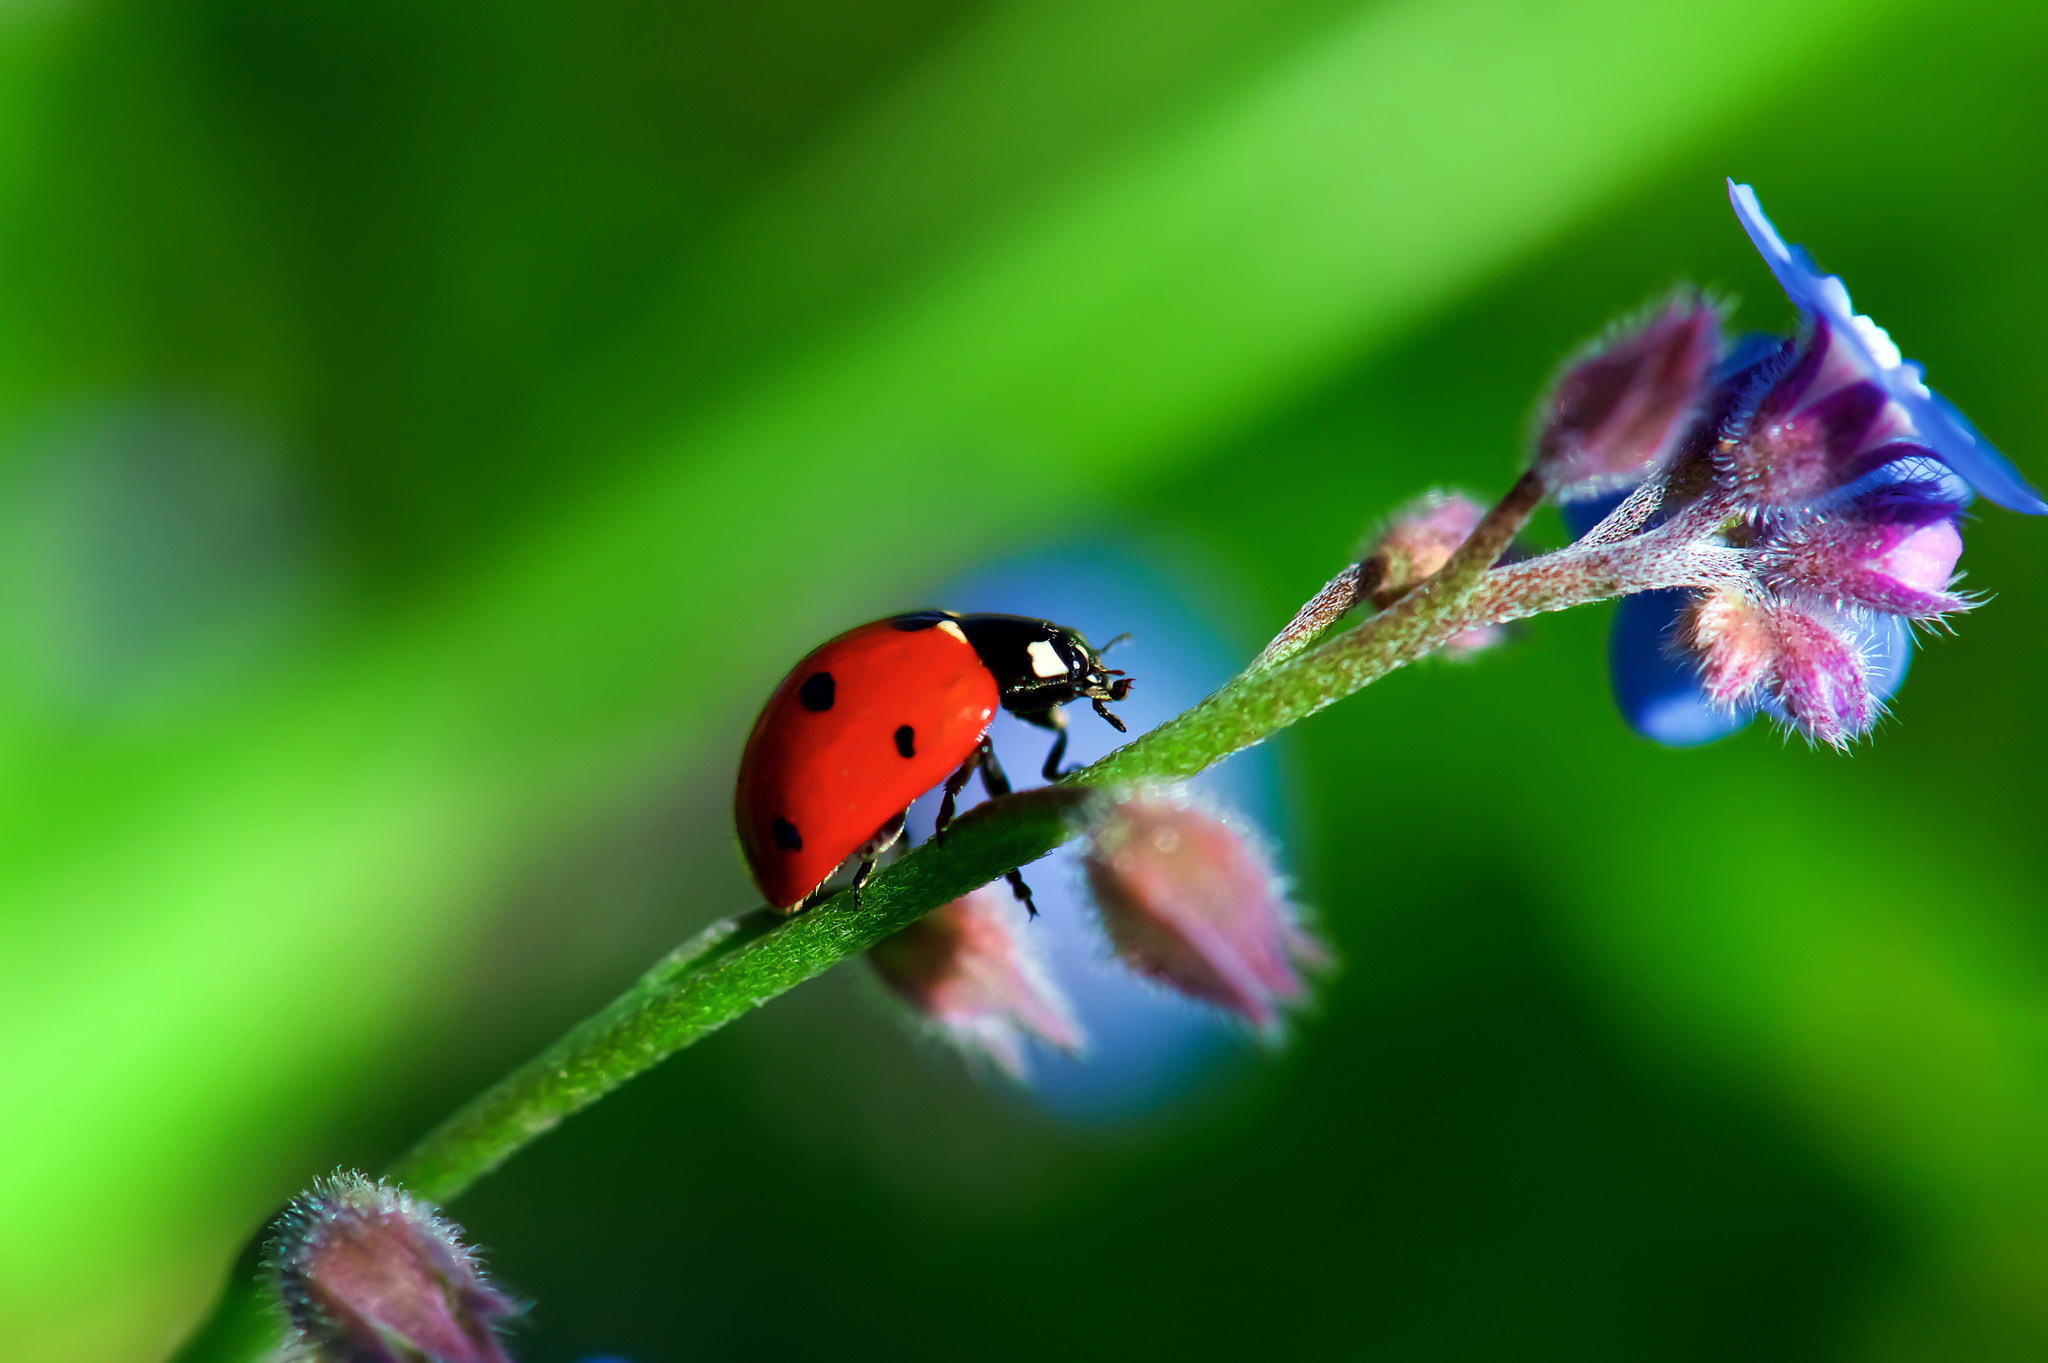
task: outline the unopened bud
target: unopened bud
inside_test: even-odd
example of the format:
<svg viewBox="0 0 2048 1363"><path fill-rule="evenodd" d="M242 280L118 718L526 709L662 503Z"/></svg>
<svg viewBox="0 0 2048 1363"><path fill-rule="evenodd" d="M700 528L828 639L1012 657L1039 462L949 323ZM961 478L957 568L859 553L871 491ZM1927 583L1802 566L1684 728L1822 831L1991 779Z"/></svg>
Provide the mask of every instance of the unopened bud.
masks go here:
<svg viewBox="0 0 2048 1363"><path fill-rule="evenodd" d="M1794 727L1813 740L1841 748L1874 725L1880 706L1872 691L1862 653L1841 625L1799 607L1781 604L1772 609L1772 628L1777 650L1768 687Z"/></svg>
<svg viewBox="0 0 2048 1363"><path fill-rule="evenodd" d="M1681 647L1697 661L1701 683L1710 702L1719 707L1732 707L1748 699L1767 676L1778 652L1769 609L1733 591L1717 591L1702 596L1681 615L1676 634Z"/></svg>
<svg viewBox="0 0 2048 1363"><path fill-rule="evenodd" d="M1719 314L1712 304L1689 292L1671 300L1648 322L1624 332L1567 368L1547 402L1535 462L1551 492L1565 499L1596 495L1637 481L1664 460L1705 392L1719 348Z"/></svg>
<svg viewBox="0 0 2048 1363"><path fill-rule="evenodd" d="M1485 514L1483 506L1462 494L1433 491L1398 513L1387 529L1369 543L1361 558L1363 573L1362 587L1376 609L1385 609L1438 571L1471 534Z"/></svg>
<svg viewBox="0 0 2048 1363"><path fill-rule="evenodd" d="M1506 643L1512 635L1508 625L1494 624L1463 631L1447 640L1443 647L1444 656L1457 660L1468 659L1479 653Z"/></svg>
<svg viewBox="0 0 2048 1363"><path fill-rule="evenodd" d="M1268 862L1240 833L1218 818L1158 795L1142 795L1120 803L1094 832L1083 861L1108 934L1121 959L1138 972L1194 998L1234 1011L1262 1028L1275 1022L1280 1004L1300 998L1304 988L1296 966L1321 961L1323 950L1296 925L1292 910Z"/></svg>
<svg viewBox="0 0 2048 1363"><path fill-rule="evenodd" d="M1084 1036L1068 1004L1024 946L1012 897L984 887L945 905L872 947L867 955L881 982L947 1041L968 1054L987 1059L1016 1080L1026 1077L1025 1040L1032 1035L1061 1050L1076 1052L1084 1048Z"/></svg>
<svg viewBox="0 0 2048 1363"><path fill-rule="evenodd" d="M1956 520L1961 508L1932 483L1900 483L1878 489L1834 513L1796 524L1764 550L1771 580L1825 597L1915 619L1928 619L1969 607L1969 599L1950 590L1963 544Z"/></svg>
<svg viewBox="0 0 2048 1363"><path fill-rule="evenodd" d="M266 1260L303 1355L329 1363L510 1363L495 1333L495 1324L518 1313L517 1304L490 1285L457 1227L400 1189L352 1172L337 1172L294 1200L273 1222Z"/></svg>

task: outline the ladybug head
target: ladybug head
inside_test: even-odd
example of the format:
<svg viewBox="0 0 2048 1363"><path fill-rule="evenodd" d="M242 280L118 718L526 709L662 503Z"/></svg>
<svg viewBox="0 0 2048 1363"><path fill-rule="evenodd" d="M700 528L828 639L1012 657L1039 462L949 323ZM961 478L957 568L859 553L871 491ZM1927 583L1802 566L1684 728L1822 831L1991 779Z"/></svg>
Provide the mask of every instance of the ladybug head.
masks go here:
<svg viewBox="0 0 2048 1363"><path fill-rule="evenodd" d="M1124 700L1133 683L1122 671L1104 667L1099 651L1091 647L1077 630L1038 618L1009 615L975 614L952 617L999 684L1003 707L1023 717L1044 716L1060 706L1079 699L1091 700L1098 714L1122 732L1124 725L1105 708L1106 703Z"/></svg>
<svg viewBox="0 0 2048 1363"><path fill-rule="evenodd" d="M1134 682L1121 670L1106 668L1100 654L1131 636L1124 634L1114 638L1099 651L1091 647L1078 631L1062 626L1053 626L1052 646L1067 664L1069 684L1076 699L1089 699L1097 713L1120 732L1126 731L1123 722L1106 708L1107 703L1125 700Z"/></svg>

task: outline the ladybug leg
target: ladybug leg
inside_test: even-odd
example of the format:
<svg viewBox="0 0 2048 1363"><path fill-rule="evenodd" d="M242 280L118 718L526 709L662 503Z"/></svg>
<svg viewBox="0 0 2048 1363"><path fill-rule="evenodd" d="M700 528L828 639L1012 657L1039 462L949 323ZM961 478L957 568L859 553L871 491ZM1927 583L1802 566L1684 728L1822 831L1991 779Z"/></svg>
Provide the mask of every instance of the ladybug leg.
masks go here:
<svg viewBox="0 0 2048 1363"><path fill-rule="evenodd" d="M1042 768L1042 778L1049 782L1058 780L1064 773L1060 767L1068 744L1068 734L1064 712L1054 708L1035 721L1046 727L1054 730L1056 734L1055 740Z"/></svg>
<svg viewBox="0 0 2048 1363"><path fill-rule="evenodd" d="M935 820L934 839L941 837L954 818L958 795L978 769L981 773L984 787L991 797L1011 794L1011 788L995 756L991 740L985 735L963 765L948 778L943 792L940 809Z"/></svg>
<svg viewBox="0 0 2048 1363"><path fill-rule="evenodd" d="M985 737L977 754L984 787L992 799L1010 794L1012 788L996 757L991 742ZM1035 918L1037 913L1030 890L1018 869L1011 869L1004 874L1015 898L1024 903L1029 916Z"/></svg>
<svg viewBox="0 0 2048 1363"><path fill-rule="evenodd" d="M886 823L853 854L860 861L849 887L852 891L854 908L859 908L862 888L870 876L877 861L903 834L905 814L899 813Z"/></svg>
<svg viewBox="0 0 2048 1363"><path fill-rule="evenodd" d="M980 767L983 787L992 799L1012 794L1012 788L995 754L991 741L985 735L972 761Z"/></svg>
<svg viewBox="0 0 2048 1363"><path fill-rule="evenodd" d="M853 909L858 910L860 906L862 888L872 872L876 861L869 859L862 859L849 885L853 898Z"/></svg>
<svg viewBox="0 0 2048 1363"><path fill-rule="evenodd" d="M978 768L982 766L984 750L990 748L985 735L982 742L961 766L946 781L939 810L935 819L933 841L941 838L955 817L957 797Z"/></svg>
<svg viewBox="0 0 2048 1363"><path fill-rule="evenodd" d="M1012 890L1014 897L1024 903L1027 909L1027 915L1031 918L1038 916L1030 890L1019 870L1013 869L1005 873L1005 878Z"/></svg>

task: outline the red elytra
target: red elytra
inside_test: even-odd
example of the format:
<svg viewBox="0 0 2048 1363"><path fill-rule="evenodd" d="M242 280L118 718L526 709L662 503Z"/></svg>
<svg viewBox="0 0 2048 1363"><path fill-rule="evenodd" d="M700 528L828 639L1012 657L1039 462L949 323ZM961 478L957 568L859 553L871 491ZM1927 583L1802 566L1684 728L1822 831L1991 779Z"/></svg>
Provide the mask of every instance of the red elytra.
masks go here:
<svg viewBox="0 0 2048 1363"><path fill-rule="evenodd" d="M959 628L904 631L884 620L841 635L812 652L783 680L757 719L742 761L734 808L743 850L764 897L776 908L794 907L923 793L945 780L974 753L1000 705L999 687ZM800 692L810 682L814 700L827 697L815 677L831 678L826 707L811 709ZM907 745L897 739L908 728Z"/></svg>
<svg viewBox="0 0 2048 1363"><path fill-rule="evenodd" d="M1123 728L1103 703L1124 698L1131 682L1107 668L1075 630L1027 617L924 611L890 617L843 633L807 655L778 686L757 718L743 753L735 795L735 817L743 853L766 902L783 911L800 907L849 857L861 857L856 894L875 857L899 836L903 812L919 795L947 781L938 827L950 819L953 795L978 768L991 795L1007 794L1008 786L985 735L998 707L1059 733L1044 771L1053 780L1066 742L1061 704L1087 697L1108 723ZM1011 885L1030 902L1014 870Z"/></svg>

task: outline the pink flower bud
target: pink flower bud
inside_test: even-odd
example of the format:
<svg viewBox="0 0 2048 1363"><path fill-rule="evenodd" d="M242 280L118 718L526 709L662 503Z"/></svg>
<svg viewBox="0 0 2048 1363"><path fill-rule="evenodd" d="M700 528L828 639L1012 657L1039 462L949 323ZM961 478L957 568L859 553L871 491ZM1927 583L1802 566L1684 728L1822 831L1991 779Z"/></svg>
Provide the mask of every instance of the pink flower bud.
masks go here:
<svg viewBox="0 0 2048 1363"><path fill-rule="evenodd" d="M1295 966L1322 960L1323 951L1294 924L1291 908L1266 860L1236 831L1218 818L1157 795L1141 795L1119 804L1096 830L1083 859L1108 934L1122 960L1136 971L1192 997L1229 1009L1262 1028L1275 1022L1279 1004L1300 998L1304 988Z"/></svg>
<svg viewBox="0 0 2048 1363"><path fill-rule="evenodd" d="M460 1229L402 1190L352 1172L336 1172L293 1201L274 1222L266 1260L303 1354L327 1363L404 1363L424 1358L432 1363L510 1363L494 1332L496 1323L517 1313L517 1305L486 1282L474 1253L461 1242Z"/></svg>
<svg viewBox="0 0 2048 1363"><path fill-rule="evenodd" d="M1817 613L1781 603L1772 609L1771 627L1778 647L1768 688L1795 727L1812 739L1839 748L1874 725L1880 705L1872 693L1863 657L1844 629Z"/></svg>
<svg viewBox="0 0 2048 1363"><path fill-rule="evenodd" d="M1748 699L1769 673L1778 649L1769 609L1734 591L1718 591L1702 596L1681 615L1677 635L1680 646L1698 662L1701 683L1711 704L1730 708Z"/></svg>
<svg viewBox="0 0 2048 1363"><path fill-rule="evenodd" d="M1506 643L1510 637L1510 628L1505 625L1488 625L1464 631L1448 639L1443 646L1443 655L1456 660L1467 659L1479 653Z"/></svg>
<svg viewBox="0 0 2048 1363"><path fill-rule="evenodd" d="M1361 555L1366 592L1375 607L1384 610L1438 571L1471 534L1485 514L1482 505L1461 494L1433 491L1404 509Z"/></svg>
<svg viewBox="0 0 2048 1363"><path fill-rule="evenodd" d="M1797 522L1764 549L1768 575L1775 584L1800 587L1818 596L1917 619L1928 619L1969 607L1970 599L1949 590L1963 545L1956 519L1961 507L1928 484L1904 483L1886 486L1829 515Z"/></svg>
<svg viewBox="0 0 2048 1363"><path fill-rule="evenodd" d="M1652 320L1609 341L1567 368L1549 399L1535 459L1551 490L1564 498L1593 495L1638 481L1646 471L1662 462L1705 391L1719 347L1719 312L1698 294L1675 297Z"/></svg>
<svg viewBox="0 0 2048 1363"><path fill-rule="evenodd" d="M1071 1053L1083 1049L1084 1036L1067 1003L1023 945L1011 896L984 887L945 905L872 947L867 956L882 983L952 1044L969 1054L986 1058L1014 1079L1023 1080L1026 1072L1024 1041L1028 1034Z"/></svg>

